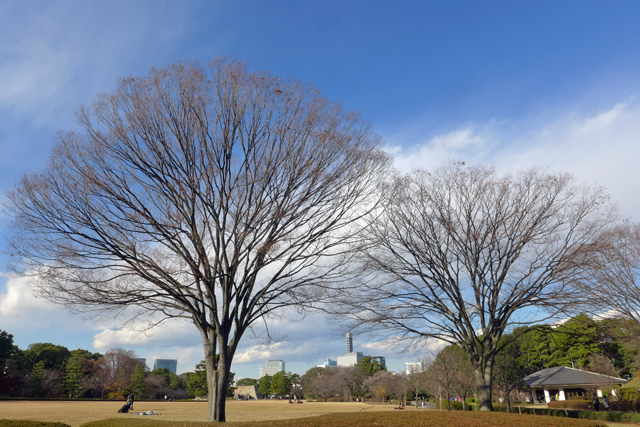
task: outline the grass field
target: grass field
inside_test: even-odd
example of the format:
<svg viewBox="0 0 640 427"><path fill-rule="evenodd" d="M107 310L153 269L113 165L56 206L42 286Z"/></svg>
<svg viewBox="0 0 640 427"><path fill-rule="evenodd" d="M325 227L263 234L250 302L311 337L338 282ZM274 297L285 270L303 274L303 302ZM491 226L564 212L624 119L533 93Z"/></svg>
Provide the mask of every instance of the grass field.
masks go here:
<svg viewBox="0 0 640 427"><path fill-rule="evenodd" d="M142 417L129 414L116 413L125 402L121 401L0 401L0 419L24 419L63 422L76 427L88 422L110 418L123 418ZM362 403L331 403L313 402L296 405L290 404L286 401L228 401L226 407L227 421L235 422L275 420L308 417L336 413L367 411L386 411L393 410L393 405L374 405ZM206 421L207 402L134 402L134 412L145 412L149 410L160 412L161 416L148 416L154 419L170 421Z"/></svg>
<svg viewBox="0 0 640 427"><path fill-rule="evenodd" d="M502 413L454 412L409 408L404 411L393 411L393 405L375 405L364 403L328 403L312 402L294 406L285 401L228 401L227 406L227 420L232 426L243 427L339 427L362 427L366 426L381 427L415 427L419 426L440 427L456 426L465 427L492 427L497 426L530 427L591 427L608 425L602 422L552 417ZM153 410L163 414L156 416L144 416L116 413L124 402L120 401L84 402L54 401L0 401L0 419L23 419L62 422L74 427L89 423L96 427L199 427L205 425L207 402L135 402L135 412Z"/></svg>

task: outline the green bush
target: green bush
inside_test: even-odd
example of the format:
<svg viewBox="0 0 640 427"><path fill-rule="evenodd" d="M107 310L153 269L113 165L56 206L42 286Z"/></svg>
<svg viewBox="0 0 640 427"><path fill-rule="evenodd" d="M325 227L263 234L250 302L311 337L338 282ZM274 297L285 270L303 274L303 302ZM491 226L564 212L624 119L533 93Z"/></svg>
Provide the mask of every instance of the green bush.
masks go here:
<svg viewBox="0 0 640 427"><path fill-rule="evenodd" d="M520 410L522 413L560 417L574 418L596 420L615 422L636 423L640 423L640 414L615 411L607 412L609 411L575 410L551 408L520 407L520 409L514 407L513 412L518 413ZM494 410L500 412L506 412L506 406L494 406Z"/></svg>
<svg viewBox="0 0 640 427"><path fill-rule="evenodd" d="M640 400L640 390L636 388L630 387L624 387L619 390L620 394L620 399L623 401L631 401Z"/></svg>
<svg viewBox="0 0 640 427"><path fill-rule="evenodd" d="M57 422L33 421L31 420L8 420L0 419L0 427L70 427L68 424Z"/></svg>
<svg viewBox="0 0 640 427"><path fill-rule="evenodd" d="M455 401L451 402L451 409L460 411L464 409L463 408L462 402L458 401ZM468 404L467 403L466 410L469 411L473 410L472 406Z"/></svg>
<svg viewBox="0 0 640 427"><path fill-rule="evenodd" d="M548 403L548 408L561 409L565 409L586 410L592 410L594 409L591 401L585 400L565 400L563 401L553 401Z"/></svg>
<svg viewBox="0 0 640 427"><path fill-rule="evenodd" d="M631 401L611 401L611 411L618 411L636 413L640 413L640 400L635 400Z"/></svg>

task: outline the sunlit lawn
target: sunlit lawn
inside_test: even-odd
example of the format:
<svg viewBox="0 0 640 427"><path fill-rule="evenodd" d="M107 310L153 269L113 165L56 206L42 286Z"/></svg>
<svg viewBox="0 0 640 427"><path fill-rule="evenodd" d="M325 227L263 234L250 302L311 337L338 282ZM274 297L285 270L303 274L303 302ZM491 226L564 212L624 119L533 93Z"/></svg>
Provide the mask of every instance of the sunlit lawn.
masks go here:
<svg viewBox="0 0 640 427"><path fill-rule="evenodd" d="M403 411L394 410L394 405L384 405L364 403L333 403L309 402L299 405L290 404L286 401L228 401L227 406L227 420L232 426L283 427L416 427L420 426L437 427L459 426L464 427L485 427L502 426L525 427L573 427L606 426L605 422L519 414L443 411L409 408ZM198 427L206 424L207 402L135 402L135 412L157 411L163 415L144 416L116 413L124 402L120 401L85 402L53 401L0 401L0 419L24 419L62 422L75 427L94 421L94 427Z"/></svg>
<svg viewBox="0 0 640 427"><path fill-rule="evenodd" d="M87 422L111 418L130 418L136 415L116 413L125 402L119 401L0 401L0 419L26 419L42 421L55 421L67 423L73 427L79 426ZM393 405L376 405L360 403L330 403L314 402L295 405L284 401L241 401L229 400L226 407L227 421L253 421L286 419L315 416L341 412L380 411L393 410ZM207 402L135 402L133 412L145 412L150 410L159 412L163 415L150 417L158 420L181 421L206 421Z"/></svg>

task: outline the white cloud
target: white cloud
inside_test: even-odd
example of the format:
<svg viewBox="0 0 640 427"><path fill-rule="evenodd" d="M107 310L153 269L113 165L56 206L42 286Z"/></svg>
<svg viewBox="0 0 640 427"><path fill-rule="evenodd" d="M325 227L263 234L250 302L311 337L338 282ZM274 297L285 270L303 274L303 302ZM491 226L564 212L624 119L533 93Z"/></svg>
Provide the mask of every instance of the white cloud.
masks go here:
<svg viewBox="0 0 640 427"><path fill-rule="evenodd" d="M473 129L467 128L448 133L450 134L436 136L429 142L433 147L444 150L461 150L473 146L475 147L480 146L482 142L482 138L473 134Z"/></svg>
<svg viewBox="0 0 640 427"><path fill-rule="evenodd" d="M278 349L283 343L277 343L273 345L268 347L262 346L255 346L251 347L244 351L236 354L236 356L234 359L234 364L261 362L269 359L273 359Z"/></svg>
<svg viewBox="0 0 640 427"><path fill-rule="evenodd" d="M437 135L425 143L404 149L399 146L388 147L387 150L394 155L394 161L397 168L403 171L410 171L416 169L432 169L451 158L477 158L483 156L487 148L485 137L477 134L472 127L465 127L445 134Z"/></svg>
<svg viewBox="0 0 640 427"><path fill-rule="evenodd" d="M167 321L159 326L143 332L141 331L145 325L130 325L125 327L105 329L98 333L94 337L93 346L97 349L104 351L110 348L121 347L131 348L152 346L157 347L190 346L201 344L201 338L195 326L191 322L175 321Z"/></svg>
<svg viewBox="0 0 640 427"><path fill-rule="evenodd" d="M578 182L604 186L624 214L640 222L640 200L637 196L637 184L640 180L640 169L637 164L640 154L640 103L631 98L591 115L569 113L540 125L538 118L525 119L517 123L498 124L494 122L466 125L460 129L434 138L427 142L403 147L403 140L388 138L397 145L392 151L395 155L396 167L405 173L417 167L431 169L449 160L461 160L471 164L494 164L501 172L521 170L532 167L544 167L552 171L573 173ZM404 135L404 139L411 140L416 138Z"/></svg>
<svg viewBox="0 0 640 427"><path fill-rule="evenodd" d="M17 277L5 274L0 274L0 276L6 277L6 292L0 295L0 323L4 328L9 327L23 327L32 325L45 326L51 323L52 318L59 316L64 312L63 308L57 305L51 303L42 298L36 298L28 284L29 279L25 277Z"/></svg>
<svg viewBox="0 0 640 427"><path fill-rule="evenodd" d="M624 103L620 103L609 110L601 113L594 117L588 117L583 122L576 130L577 134L588 135L596 132L608 130L613 125L624 117L625 113L631 102L626 102Z"/></svg>

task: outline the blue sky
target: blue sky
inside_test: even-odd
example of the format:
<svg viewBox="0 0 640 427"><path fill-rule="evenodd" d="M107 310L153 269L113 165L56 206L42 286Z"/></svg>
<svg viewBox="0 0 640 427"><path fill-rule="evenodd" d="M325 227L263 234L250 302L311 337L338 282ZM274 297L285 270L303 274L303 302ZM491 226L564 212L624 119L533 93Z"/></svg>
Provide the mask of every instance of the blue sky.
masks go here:
<svg viewBox="0 0 640 427"><path fill-rule="evenodd" d="M119 77L147 74L150 68L188 59L206 62L221 54L245 60L251 67L315 83L325 96L361 113L383 138L399 169L432 168L451 158L478 164L494 164L501 172L535 166L573 173L579 181L604 185L625 216L640 221L640 200L637 195L640 149L640 2L634 1L336 1L93 1L0 1L0 7L0 198L24 173L35 171L46 163L56 130L77 130L74 114L81 105L90 104L98 92L112 91ZM103 352L112 347L126 347L151 360L155 358L179 358L179 372L191 370L203 355L197 330L191 325L171 324L149 336L138 335L123 327L117 318L88 321L69 315L64 309L33 298L23 278L0 277L0 328L10 332L21 349L34 342L48 342ZM247 335L232 369L240 376L255 377L267 358L285 359L289 371L302 373L325 358L344 353L343 331L332 331L322 316L314 315L300 323L276 321L269 328L289 339L266 349ZM398 354L371 338L355 335L355 350L386 355L391 369L399 370L417 354ZM9 219L2 215L0 248L4 248ZM6 272L6 257L0 254L0 272Z"/></svg>

